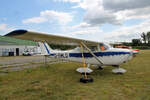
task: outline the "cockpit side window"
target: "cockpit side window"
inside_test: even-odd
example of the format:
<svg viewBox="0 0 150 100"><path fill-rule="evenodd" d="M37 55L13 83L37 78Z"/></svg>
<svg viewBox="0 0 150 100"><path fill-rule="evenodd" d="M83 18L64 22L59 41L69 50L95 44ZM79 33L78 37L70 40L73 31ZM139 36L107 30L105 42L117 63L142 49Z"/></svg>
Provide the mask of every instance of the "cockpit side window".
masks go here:
<svg viewBox="0 0 150 100"><path fill-rule="evenodd" d="M103 51L107 50L111 47L110 46L103 43L100 43L99 46L100 46L100 50Z"/></svg>

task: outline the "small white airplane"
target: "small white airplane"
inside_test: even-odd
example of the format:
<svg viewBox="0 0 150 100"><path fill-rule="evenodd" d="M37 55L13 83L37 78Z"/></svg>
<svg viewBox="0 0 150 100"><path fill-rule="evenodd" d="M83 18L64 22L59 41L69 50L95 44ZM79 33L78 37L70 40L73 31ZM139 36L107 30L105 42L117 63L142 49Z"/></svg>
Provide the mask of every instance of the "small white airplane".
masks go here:
<svg viewBox="0 0 150 100"><path fill-rule="evenodd" d="M89 68L91 64L92 65L97 66L102 69L104 65L105 66L112 66L117 67L111 71L115 72L113 73L125 73L126 71L125 69L121 68L120 69L120 65L127 62L132 59L133 55L133 51L126 49L114 48L112 47L108 44L102 42L98 42L86 40L79 39L67 37L60 36L47 34L35 32L33 32L25 30L16 30L4 35L7 36L27 40L31 40L36 41L38 42L42 52L42 55L48 55L51 57L59 58L70 61L83 63L83 67L82 68L78 68L77 71L81 73L84 73L85 75L84 79L80 79L80 81L83 80L81 81L88 79L86 74L91 72L94 71ZM55 50L51 49L49 45L48 44L70 45L78 46L74 49L65 51Z"/></svg>

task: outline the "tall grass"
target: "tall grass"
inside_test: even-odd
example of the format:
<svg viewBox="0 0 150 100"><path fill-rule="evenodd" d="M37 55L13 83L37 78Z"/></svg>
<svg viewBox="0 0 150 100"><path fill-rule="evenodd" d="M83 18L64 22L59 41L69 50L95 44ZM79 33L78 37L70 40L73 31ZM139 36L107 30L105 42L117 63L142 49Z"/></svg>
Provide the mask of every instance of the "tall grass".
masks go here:
<svg viewBox="0 0 150 100"><path fill-rule="evenodd" d="M150 50L145 50L140 52L134 59L127 63L120 66L128 70L127 71L124 75L117 75L112 73L111 71L114 67L107 67L103 70L98 70L94 68L91 68L95 71L89 76L94 78L94 82L92 83L84 84L79 82L80 74L76 72L76 68L81 67L81 64L75 63L63 63L55 64L47 66L42 66L38 68L34 69L28 69L21 71L14 72L10 72L4 75L0 75L0 100L150 100Z"/></svg>

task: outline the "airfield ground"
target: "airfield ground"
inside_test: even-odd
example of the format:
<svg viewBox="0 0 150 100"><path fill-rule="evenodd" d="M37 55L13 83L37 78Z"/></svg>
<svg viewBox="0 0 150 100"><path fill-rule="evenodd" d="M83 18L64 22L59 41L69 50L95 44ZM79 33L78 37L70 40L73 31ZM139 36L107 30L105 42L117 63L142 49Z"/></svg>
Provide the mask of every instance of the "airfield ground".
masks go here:
<svg viewBox="0 0 150 100"><path fill-rule="evenodd" d="M78 63L73 63L69 62L53 64L47 65L49 66L40 65L41 67L34 68L30 68L19 71L3 71L1 70L5 68L0 68L0 73L4 73L0 75L0 100L150 100L150 50L145 50L140 52L134 59L127 63L120 66L128 70L127 71L124 75L117 75L112 73L111 71L114 67L108 67L103 70L96 70L94 67L95 70L90 76L94 78L94 82L86 84L82 83L79 82L79 78L82 76L74 70L82 65ZM34 65L35 63L30 62Z"/></svg>

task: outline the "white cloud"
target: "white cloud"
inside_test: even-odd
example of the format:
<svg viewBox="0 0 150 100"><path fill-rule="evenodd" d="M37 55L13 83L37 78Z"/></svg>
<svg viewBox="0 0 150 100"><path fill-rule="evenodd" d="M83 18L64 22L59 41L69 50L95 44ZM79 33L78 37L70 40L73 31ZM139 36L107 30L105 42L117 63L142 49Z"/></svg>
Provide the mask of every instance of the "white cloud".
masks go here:
<svg viewBox="0 0 150 100"><path fill-rule="evenodd" d="M7 24L0 24L0 31L6 30L7 28Z"/></svg>
<svg viewBox="0 0 150 100"><path fill-rule="evenodd" d="M121 19L122 20L135 19L149 19L150 17L150 7L145 7L147 8L141 8L129 10L120 11L116 13L115 13L117 17Z"/></svg>
<svg viewBox="0 0 150 100"><path fill-rule="evenodd" d="M125 20L132 19L140 19L138 18L142 19L149 18L150 16L150 0L112 0L114 1L110 0L56 0L54 1L65 2L76 3L76 5L71 8L80 8L84 9L86 13L85 14L83 19L85 20L82 20L88 24L91 24L91 26L96 25L102 25L107 23L110 24L117 25L121 25Z"/></svg>
<svg viewBox="0 0 150 100"><path fill-rule="evenodd" d="M55 22L55 21L59 23L60 24L67 24L67 23L72 21L73 16L69 13L64 12L60 12L51 10L48 10L40 12L40 16L36 17L29 18L22 21L24 24L32 23L36 23L51 22Z"/></svg>
<svg viewBox="0 0 150 100"><path fill-rule="evenodd" d="M93 10L96 8L92 9L88 10L84 17L84 21L85 21L89 24L96 25L100 25L108 23L110 24L119 25L121 24L121 20L117 19L117 16L113 13L109 11L106 11L102 9L97 8L95 9L97 10Z"/></svg>
<svg viewBox="0 0 150 100"><path fill-rule="evenodd" d="M64 33L67 34L78 37L82 36L88 39L98 41L129 41L133 38L138 38L139 36L139 32L145 32L149 31L150 27L150 1L148 0L99 0L56 0L54 1L59 2L74 3L72 7L75 11L75 8L79 8L84 9L85 13L83 17L83 21L79 24L74 26L69 26L65 25L61 26ZM73 16L69 13L53 11L54 10L48 10L46 11L42 11L39 16L27 19L22 22L25 23L37 23L48 22L52 22L56 21L61 24L66 24L71 21L72 21ZM127 27L128 26L123 26L123 22L130 19L144 19L145 21L140 24ZM108 24L119 25L120 28L112 31L113 32L105 32L99 27L103 25L104 24ZM109 31L109 26L108 29Z"/></svg>
<svg viewBox="0 0 150 100"><path fill-rule="evenodd" d="M83 22L78 25L73 26L70 28L74 29L81 28L86 28L91 26L91 25L85 22Z"/></svg>
<svg viewBox="0 0 150 100"><path fill-rule="evenodd" d="M91 26L100 25L108 23L112 24L119 25L121 24L122 20L118 19L117 15L113 12L109 10L105 10L103 6L103 0L83 0L79 2L78 3L77 5L72 7L73 8L79 8L79 7L85 10L86 12L84 16L84 22L89 23L87 24L91 24Z"/></svg>
<svg viewBox="0 0 150 100"><path fill-rule="evenodd" d="M85 10L86 12L84 16L84 22L85 22L92 25L102 25L107 23L115 25L119 25L124 21L130 19L140 19L138 18L142 19L149 18L150 14L150 0L112 0L83 0L79 2L78 1L77 5L72 7L73 8L81 8Z"/></svg>
<svg viewBox="0 0 150 100"><path fill-rule="evenodd" d="M143 32L147 32L150 31L150 20L147 20L141 23L141 24L130 26L127 27L123 26L120 28L113 31L109 33L106 34L110 34L104 38L108 41L131 41L131 39L136 38L140 38L140 34Z"/></svg>
<svg viewBox="0 0 150 100"><path fill-rule="evenodd" d="M108 10L118 11L125 10L133 9L142 8L149 7L150 5L150 0L113 0L113 2L110 0L103 0L103 7Z"/></svg>
<svg viewBox="0 0 150 100"><path fill-rule="evenodd" d="M74 34L79 34L82 35L80 34L86 35L95 34L99 34L103 32L102 29L101 31L99 27L83 27L85 28L80 28L73 32L71 33Z"/></svg>
<svg viewBox="0 0 150 100"><path fill-rule="evenodd" d="M97 7L97 6L101 7L103 1L101 0L83 0L79 2L76 6L82 8L83 9L87 9L85 10L90 9L92 8L92 9Z"/></svg>
<svg viewBox="0 0 150 100"><path fill-rule="evenodd" d="M35 17L31 18L23 20L24 25L25 24L32 23L41 23L47 21L47 19L42 17Z"/></svg>
<svg viewBox="0 0 150 100"><path fill-rule="evenodd" d="M6 24L0 24L0 29L1 35L3 35L15 29L11 27L10 27Z"/></svg>
<svg viewBox="0 0 150 100"><path fill-rule="evenodd" d="M82 39L95 41L99 41L99 42L103 41L104 34L103 33L103 29L102 31L99 27L95 26L96 27L79 27L75 29L71 28L72 29L74 30L69 30L71 31L67 33L66 31L65 36L70 36L76 38Z"/></svg>
<svg viewBox="0 0 150 100"><path fill-rule="evenodd" d="M136 25L130 26L119 26L121 27L110 32L104 32L104 31L99 28L101 27L95 26L89 26L89 24L85 23L81 23L78 25L72 26L73 31L69 34L75 37L80 38L91 40L98 41L103 41L107 42L114 41L119 42L130 41L134 38L140 38L140 34L143 32L147 32L150 31L150 20L148 19L141 23Z"/></svg>

